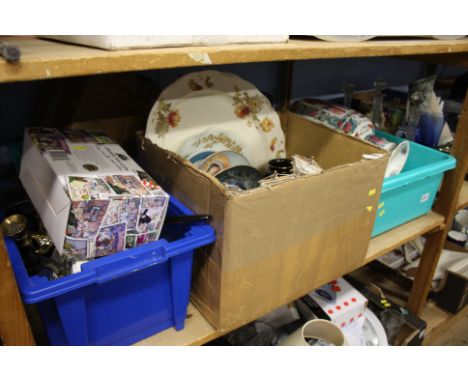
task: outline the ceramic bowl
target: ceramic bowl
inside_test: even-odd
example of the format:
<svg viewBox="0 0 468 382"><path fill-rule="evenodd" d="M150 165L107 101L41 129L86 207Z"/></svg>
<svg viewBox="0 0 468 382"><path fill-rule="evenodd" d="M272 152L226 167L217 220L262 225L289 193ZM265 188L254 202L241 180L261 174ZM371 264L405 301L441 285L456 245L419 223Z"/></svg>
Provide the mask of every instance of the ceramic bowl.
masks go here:
<svg viewBox="0 0 468 382"><path fill-rule="evenodd" d="M403 141L392 151L387 167L385 174L385 178L397 175L402 171L405 165L409 155L410 146L408 141Z"/></svg>
<svg viewBox="0 0 468 382"><path fill-rule="evenodd" d="M214 176L220 172L221 172L232 167L241 166L250 166L249 161L243 156L233 151L221 151L223 152L214 153L204 159L198 166L199 170L209 173Z"/></svg>
<svg viewBox="0 0 468 382"><path fill-rule="evenodd" d="M223 183L236 187L242 190L247 190L255 188L259 186L259 181L261 178L261 174L258 170L253 167L249 166L236 166L220 172L216 176L216 178Z"/></svg>

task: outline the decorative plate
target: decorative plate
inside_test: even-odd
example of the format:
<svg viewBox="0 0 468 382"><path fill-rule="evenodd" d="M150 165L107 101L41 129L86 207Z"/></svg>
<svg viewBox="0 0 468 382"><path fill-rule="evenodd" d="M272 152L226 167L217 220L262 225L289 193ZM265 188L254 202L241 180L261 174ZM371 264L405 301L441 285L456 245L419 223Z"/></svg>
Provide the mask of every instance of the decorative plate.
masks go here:
<svg viewBox="0 0 468 382"><path fill-rule="evenodd" d="M214 176L218 173L227 169L236 166L250 166L249 161L243 156L233 151L224 151L215 153L203 160L198 167L202 171L207 172Z"/></svg>
<svg viewBox="0 0 468 382"><path fill-rule="evenodd" d="M202 150L194 153L187 158L195 167L199 167L197 166L206 158L212 154L216 152L212 150Z"/></svg>
<svg viewBox="0 0 468 382"><path fill-rule="evenodd" d="M209 156L201 154L209 152L214 153L224 151L233 151L245 157L250 163L255 157L256 153L236 131L214 127L206 130L199 134L188 137L179 148L178 152L181 156L189 158L194 163L193 158L198 158L197 162Z"/></svg>
<svg viewBox="0 0 468 382"><path fill-rule="evenodd" d="M182 77L164 90L155 104L149 116L145 136L153 142L164 148L178 153L186 157L201 149L193 146L193 151L188 150L185 142L195 135L203 134L206 130L216 128L231 131L242 137L246 151L252 152L256 155L248 158L252 165L258 168L263 168L271 158L284 157L285 153L284 133L281 128L279 118L267 98L250 83L232 74L209 70L190 74Z"/></svg>

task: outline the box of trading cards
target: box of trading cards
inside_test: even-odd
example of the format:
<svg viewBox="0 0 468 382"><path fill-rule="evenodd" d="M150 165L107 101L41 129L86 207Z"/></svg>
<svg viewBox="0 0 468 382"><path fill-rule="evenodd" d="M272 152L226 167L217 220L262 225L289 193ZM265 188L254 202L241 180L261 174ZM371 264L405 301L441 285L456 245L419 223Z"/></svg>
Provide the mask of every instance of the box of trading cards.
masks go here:
<svg viewBox="0 0 468 382"><path fill-rule="evenodd" d="M60 130L52 128L30 128L25 133L20 174L20 178L42 221L57 249L61 254L77 259L85 259L105 256L128 248L132 248L158 239L162 228L169 200L169 196L121 147L106 136L95 131L75 130Z"/></svg>

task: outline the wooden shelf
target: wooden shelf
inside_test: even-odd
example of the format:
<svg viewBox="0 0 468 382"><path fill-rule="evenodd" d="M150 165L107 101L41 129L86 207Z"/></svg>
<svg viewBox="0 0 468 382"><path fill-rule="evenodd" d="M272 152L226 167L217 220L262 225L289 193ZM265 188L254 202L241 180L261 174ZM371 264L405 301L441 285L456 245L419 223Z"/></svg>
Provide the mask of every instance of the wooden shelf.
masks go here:
<svg viewBox="0 0 468 382"><path fill-rule="evenodd" d="M464 183L460 192L460 193L457 205L457 210L459 210L463 208L468 207L468 181L464 181Z"/></svg>
<svg viewBox="0 0 468 382"><path fill-rule="evenodd" d="M423 345L437 345L435 346L446 345L456 346L463 345L467 346L468 340L468 306L465 306L461 311L454 315L444 311L436 306L433 302L429 302L426 306L423 312L422 317L427 323L426 333Z"/></svg>
<svg viewBox="0 0 468 382"><path fill-rule="evenodd" d="M391 251L405 243L412 240L417 237L436 229L444 228L444 217L432 211L429 214L425 215L378 236L371 240L365 260L365 264L366 264Z"/></svg>
<svg viewBox="0 0 468 382"><path fill-rule="evenodd" d="M185 323L185 327L182 331L177 331L173 328L171 328L145 339L135 344L138 346L190 346L201 345L210 341L222 335L222 332L217 332L194 306L190 302L187 312L187 317Z"/></svg>
<svg viewBox="0 0 468 382"><path fill-rule="evenodd" d="M157 345L161 346L174 345L201 345L219 337L228 332L237 328L221 332L216 331L196 308L191 304L189 304L187 317L184 330L178 331L172 328L164 331L137 343L136 345ZM444 223L444 217L433 212L430 213L385 233L371 240L366 258L363 265L373 260L422 234L442 227ZM351 268L349 272L354 271Z"/></svg>
<svg viewBox="0 0 468 382"><path fill-rule="evenodd" d="M288 43L254 44L239 44L203 47L187 47L110 51L32 38L4 38L9 42L18 46L22 53L20 64L10 64L0 59L0 82L11 82L119 72L219 64L276 61L332 58L390 56L406 56L425 55L423 60L430 60L432 56L460 54L462 59L468 56L468 39L440 41L428 39L400 39L394 40L384 39L361 42L337 43L321 41L314 39L292 39Z"/></svg>

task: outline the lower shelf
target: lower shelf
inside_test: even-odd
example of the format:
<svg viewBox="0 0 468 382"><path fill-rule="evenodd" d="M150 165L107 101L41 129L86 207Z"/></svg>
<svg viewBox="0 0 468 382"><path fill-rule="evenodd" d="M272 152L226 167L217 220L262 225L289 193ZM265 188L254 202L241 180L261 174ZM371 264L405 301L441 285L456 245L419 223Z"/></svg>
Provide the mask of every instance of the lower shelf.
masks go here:
<svg viewBox="0 0 468 382"><path fill-rule="evenodd" d="M219 337L238 328L232 328L227 331L216 331L196 308L191 304L189 304L187 317L184 330L178 331L172 328L164 331L139 342L135 345L179 346L184 345L201 345ZM385 233L371 240L366 258L363 265L398 247L404 243L433 230L443 227L444 221L444 217L431 211L430 213ZM354 271L351 268L349 272Z"/></svg>
<svg viewBox="0 0 468 382"><path fill-rule="evenodd" d="M464 346L468 345L468 306L467 306L455 315L446 312L440 309L433 303L428 303L421 317L427 322L426 334L423 345L439 346L444 345L458 346L462 345Z"/></svg>
<svg viewBox="0 0 468 382"><path fill-rule="evenodd" d="M178 331L173 328L168 329L153 336L147 338L135 344L141 346L190 346L201 345L221 336L225 333L216 331L196 308L191 302L188 307L187 316L184 330Z"/></svg>

